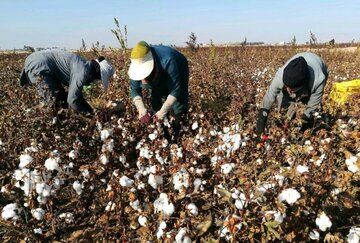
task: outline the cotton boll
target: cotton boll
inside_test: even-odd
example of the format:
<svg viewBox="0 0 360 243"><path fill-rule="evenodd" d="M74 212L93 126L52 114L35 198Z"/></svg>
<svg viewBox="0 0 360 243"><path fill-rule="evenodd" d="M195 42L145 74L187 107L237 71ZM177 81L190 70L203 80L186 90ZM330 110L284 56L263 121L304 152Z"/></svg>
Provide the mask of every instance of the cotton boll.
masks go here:
<svg viewBox="0 0 360 243"><path fill-rule="evenodd" d="M348 242L351 243L358 243L360 238L360 227L353 226L349 231L349 234L347 235L348 239Z"/></svg>
<svg viewBox="0 0 360 243"><path fill-rule="evenodd" d="M316 217L316 222L315 220L317 226L318 226L321 231L325 231L332 226L332 223L327 215L326 215L323 211L317 219Z"/></svg>
<svg viewBox="0 0 360 243"><path fill-rule="evenodd" d="M17 203L9 203L11 204L7 204L2 210L2 212L1 217L5 220L12 219L13 221L17 221L15 220L19 219L18 213L21 211L18 207Z"/></svg>
<svg viewBox="0 0 360 243"><path fill-rule="evenodd" d="M299 192L294 189L290 188L283 190L278 197L278 198L280 202L285 201L289 204L291 205L297 201L300 197L300 196Z"/></svg>
<svg viewBox="0 0 360 243"><path fill-rule="evenodd" d="M135 210L140 211L142 211L141 204L139 200L137 199L134 201L130 202L130 206Z"/></svg>
<svg viewBox="0 0 360 243"><path fill-rule="evenodd" d="M77 194L80 195L81 195L82 191L82 184L77 180L73 183L73 187Z"/></svg>
<svg viewBox="0 0 360 243"><path fill-rule="evenodd" d="M110 129L105 129L101 131L100 136L101 140L104 141L110 137L111 135L112 137L112 132L114 132Z"/></svg>
<svg viewBox="0 0 360 243"><path fill-rule="evenodd" d="M359 171L359 166L358 168L357 163L358 157L354 156L349 157L351 158L345 160L345 162L349 171L352 171L350 172L355 173Z"/></svg>
<svg viewBox="0 0 360 243"><path fill-rule="evenodd" d="M167 226L165 221L162 221L160 224L158 229L156 233L157 239L163 238L162 237L164 233L164 230L166 227Z"/></svg>
<svg viewBox="0 0 360 243"><path fill-rule="evenodd" d="M193 216L197 216L199 214L197 206L193 203L191 203L187 205L187 208L189 211Z"/></svg>
<svg viewBox="0 0 360 243"><path fill-rule="evenodd" d="M33 230L34 234L42 234L42 229L40 228L36 228Z"/></svg>
<svg viewBox="0 0 360 243"><path fill-rule="evenodd" d="M39 221L41 221L43 218L45 214L45 212L42 208L38 208L36 209L32 209L31 212L32 216Z"/></svg>
<svg viewBox="0 0 360 243"><path fill-rule="evenodd" d="M150 174L148 179L148 183L152 188L157 189L158 186L163 184L163 177L158 175L152 174Z"/></svg>
<svg viewBox="0 0 360 243"><path fill-rule="evenodd" d="M155 212L161 212L165 215L167 216L171 216L174 212L174 205L170 202L169 202L167 194L163 193L161 193L159 197L154 202L154 206Z"/></svg>
<svg viewBox="0 0 360 243"><path fill-rule="evenodd" d="M139 215L141 216L138 217L138 221L141 226L145 226L147 224L147 220L146 216Z"/></svg>
<svg viewBox="0 0 360 243"><path fill-rule="evenodd" d="M155 140L157 136L155 133L150 133L152 134L148 134L150 135L148 136L151 141Z"/></svg>
<svg viewBox="0 0 360 243"><path fill-rule="evenodd" d="M71 150L68 155L70 159L72 159L73 160L78 158L78 154L76 150Z"/></svg>
<svg viewBox="0 0 360 243"><path fill-rule="evenodd" d="M180 229L176 236L175 237L175 242L178 243L183 243L184 238L187 232L187 229L185 228L180 228Z"/></svg>
<svg viewBox="0 0 360 243"><path fill-rule="evenodd" d="M235 164L233 163L229 163L221 165L221 172L224 174L228 174L232 171L235 166Z"/></svg>
<svg viewBox="0 0 360 243"><path fill-rule="evenodd" d="M59 166L60 158L58 157L54 157L56 158L49 158L45 161L45 165L44 165L48 171L49 170L53 171L55 170L59 171L60 170Z"/></svg>
<svg viewBox="0 0 360 243"><path fill-rule="evenodd" d="M192 124L192 128L191 126L192 130L196 130L198 127L198 122L196 121Z"/></svg>
<svg viewBox="0 0 360 243"><path fill-rule="evenodd" d="M33 160L33 158L28 154L22 154L24 155L20 155L20 161L19 168L23 168L30 164Z"/></svg>
<svg viewBox="0 0 360 243"><path fill-rule="evenodd" d="M114 210L116 206L114 202L110 201L110 203L109 201L106 207L105 206L105 211L113 211Z"/></svg>
<svg viewBox="0 0 360 243"><path fill-rule="evenodd" d="M320 236L319 232L315 230L314 230L310 232L309 235L310 239L315 240L319 240Z"/></svg>
<svg viewBox="0 0 360 243"><path fill-rule="evenodd" d="M104 165L108 164L109 162L109 160L106 154L101 154L100 158L100 162Z"/></svg>
<svg viewBox="0 0 360 243"><path fill-rule="evenodd" d="M65 219L65 222L68 223L72 223L74 221L74 217L72 213L68 212L67 213L63 213L59 215L59 218Z"/></svg>
<svg viewBox="0 0 360 243"><path fill-rule="evenodd" d="M307 172L309 172L308 166L298 165L296 168L297 172L299 172L301 174Z"/></svg>
<svg viewBox="0 0 360 243"><path fill-rule="evenodd" d="M130 187L134 184L134 180L131 179L126 176L122 176L120 179L120 185L124 187Z"/></svg>
<svg viewBox="0 0 360 243"><path fill-rule="evenodd" d="M190 176L187 171L183 168L175 174L173 178L174 189L180 191L184 190L182 189L184 188L188 188L189 184L189 178Z"/></svg>

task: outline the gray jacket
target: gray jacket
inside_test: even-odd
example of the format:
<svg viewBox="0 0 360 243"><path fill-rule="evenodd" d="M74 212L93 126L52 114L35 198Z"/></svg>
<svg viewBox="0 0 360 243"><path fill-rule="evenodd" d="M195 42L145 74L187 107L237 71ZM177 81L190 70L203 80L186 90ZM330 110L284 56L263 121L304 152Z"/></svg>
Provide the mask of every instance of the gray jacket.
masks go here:
<svg viewBox="0 0 360 243"><path fill-rule="evenodd" d="M70 107L77 111L86 113L92 111L90 106L83 97L83 85L87 85L93 80L90 61L87 61L75 54L59 50L43 50L45 51L34 52L26 58L24 67L20 81L20 85L25 85L24 76L29 78L28 79L31 83L35 84L36 82L33 77L40 76L44 76L46 83L54 82L58 85L64 85L69 87L68 92L67 101ZM53 87L50 84L49 87Z"/></svg>
<svg viewBox="0 0 360 243"><path fill-rule="evenodd" d="M310 117L312 112L314 112L320 105L323 94L324 89L328 76L328 68L323 59L322 59L317 55L313 53L307 52L298 53L289 60L277 72L269 88L264 97L260 107L261 108L269 110L274 102L276 98L282 90L284 86L283 79L283 72L288 63L294 59L300 56L304 57L308 65L309 70L310 74L309 86L310 96L305 108L304 114L308 117Z"/></svg>

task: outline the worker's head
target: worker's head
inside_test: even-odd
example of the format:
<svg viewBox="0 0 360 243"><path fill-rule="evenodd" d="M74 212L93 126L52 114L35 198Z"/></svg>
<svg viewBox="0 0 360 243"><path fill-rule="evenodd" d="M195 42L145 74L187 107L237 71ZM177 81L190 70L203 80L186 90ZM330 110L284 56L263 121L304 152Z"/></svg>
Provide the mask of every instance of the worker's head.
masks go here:
<svg viewBox="0 0 360 243"><path fill-rule="evenodd" d="M306 60L302 57L301 56L299 57L294 59L288 63L283 72L283 82L286 89L289 93L296 93L302 89L307 83L308 85L310 75L308 67Z"/></svg>
<svg viewBox="0 0 360 243"><path fill-rule="evenodd" d="M130 79L138 81L151 82L154 77L156 74L156 68L154 68L154 61L152 53L150 49L150 46L144 41L140 41L142 42L137 43L135 47L132 49L131 56L131 63L128 72Z"/></svg>
<svg viewBox="0 0 360 243"><path fill-rule="evenodd" d="M108 90L107 89L114 74L114 69L110 62L106 60L105 59L103 56L101 56L96 59L91 61L91 65L94 71L94 79L101 79L102 81L104 90Z"/></svg>

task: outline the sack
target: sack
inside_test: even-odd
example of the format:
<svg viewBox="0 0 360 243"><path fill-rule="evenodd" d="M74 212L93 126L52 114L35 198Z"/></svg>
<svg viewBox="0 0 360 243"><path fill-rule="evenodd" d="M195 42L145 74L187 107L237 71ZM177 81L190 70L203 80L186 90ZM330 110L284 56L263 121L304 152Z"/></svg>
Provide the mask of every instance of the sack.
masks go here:
<svg viewBox="0 0 360 243"><path fill-rule="evenodd" d="M340 107L344 105L353 95L360 94L360 78L356 80L342 82L338 82L334 83L331 91L329 96L331 100L331 101L336 107Z"/></svg>

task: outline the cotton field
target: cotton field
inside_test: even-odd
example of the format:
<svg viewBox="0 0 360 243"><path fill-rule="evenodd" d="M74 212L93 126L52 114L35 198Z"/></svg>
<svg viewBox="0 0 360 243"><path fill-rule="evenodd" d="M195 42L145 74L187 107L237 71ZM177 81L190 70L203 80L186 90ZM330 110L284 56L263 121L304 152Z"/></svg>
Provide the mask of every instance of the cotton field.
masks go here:
<svg viewBox="0 0 360 243"><path fill-rule="evenodd" d="M313 50L329 64L330 75L323 100L324 108L317 114L315 127L303 133L299 131L298 119L293 120L287 130L278 125L281 120L280 114L273 110L268 125L269 139L262 145L256 145L254 132L258 107L276 71L290 56L303 50L287 47L231 47L211 50L202 47L196 54L180 48L190 61L190 108L186 123L182 124L180 140L175 143L164 138L164 128L171 130L170 120L145 126L138 121L136 111L129 97L129 81L123 68L124 58L115 50L102 53L117 67L116 76L107 94L102 94L96 86L86 92L86 98L96 110L96 117L91 119L65 109L55 117L51 111L41 105L35 88L21 89L17 81L26 54L1 53L0 74L2 85L0 93L0 187L0 240L6 242L26 241L35 242L96 240L150 242L259 242L277 241L302 242L313 240L336 242L358 242L360 237L359 192L360 166L359 95L339 110L328 98L333 82L360 78L360 53L325 50ZM116 101L122 103L124 109L122 113L115 112L111 104ZM93 58L96 53L88 52L81 54Z"/></svg>

